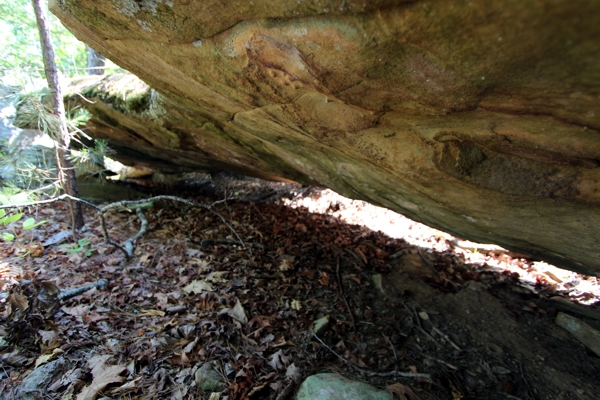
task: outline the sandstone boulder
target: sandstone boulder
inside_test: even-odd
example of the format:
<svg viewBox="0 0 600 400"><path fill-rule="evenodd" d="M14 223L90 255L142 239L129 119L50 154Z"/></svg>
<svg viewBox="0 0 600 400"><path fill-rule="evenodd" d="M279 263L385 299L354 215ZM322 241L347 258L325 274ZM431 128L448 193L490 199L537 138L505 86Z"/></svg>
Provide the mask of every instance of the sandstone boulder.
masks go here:
<svg viewBox="0 0 600 400"><path fill-rule="evenodd" d="M262 177L281 177L327 186L345 195L388 207L425 223L472 240L495 243L583 273L600 275L600 206L600 4L595 0L420 1L294 0L176 2L165 0L131 1L52 0L50 9L81 39L152 86L127 113L127 123L115 117L121 105L106 98L96 104L105 113L97 129L132 162L161 169L227 168Z"/></svg>

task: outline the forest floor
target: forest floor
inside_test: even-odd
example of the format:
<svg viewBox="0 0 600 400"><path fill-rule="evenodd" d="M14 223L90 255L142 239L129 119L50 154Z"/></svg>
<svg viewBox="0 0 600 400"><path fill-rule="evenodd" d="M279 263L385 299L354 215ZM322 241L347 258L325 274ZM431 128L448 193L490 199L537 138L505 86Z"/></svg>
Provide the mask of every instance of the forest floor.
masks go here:
<svg viewBox="0 0 600 400"><path fill-rule="evenodd" d="M478 245L422 225L390 211L348 199L327 190L291 184L236 179L220 175L171 194L210 204L226 219L227 224L209 210L162 200L145 213L148 220L147 233L136 242L133 258L125 264L121 252L103 242L101 228L93 210L86 211L86 225L76 243L50 244L46 241L69 228L66 204L58 203L29 210L37 220L51 220L33 230L21 231L18 221L7 227L18 239L0 244L0 398L89 399L292 399L301 381L309 375L329 371L414 399L600 399L600 357L554 322L561 310L600 330L600 280L527 259L498 247ZM112 239L122 244L138 232L140 224L135 212L125 211L107 215L107 227ZM58 291L95 282L102 277L110 280L105 288L89 290L65 301L57 300ZM202 365L212 366L223 385L207 386ZM228 223L248 246L240 246ZM314 336L315 320L323 325Z"/></svg>

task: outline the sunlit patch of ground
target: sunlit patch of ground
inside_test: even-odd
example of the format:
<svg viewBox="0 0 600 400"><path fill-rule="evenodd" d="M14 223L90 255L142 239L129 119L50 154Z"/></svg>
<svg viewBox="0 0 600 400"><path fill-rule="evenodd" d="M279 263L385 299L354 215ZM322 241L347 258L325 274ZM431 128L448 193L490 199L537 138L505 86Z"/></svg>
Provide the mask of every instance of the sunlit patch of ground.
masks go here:
<svg viewBox="0 0 600 400"><path fill-rule="evenodd" d="M392 238L403 239L410 244L427 249L429 253L436 252L440 253L452 250L464 257L465 263L479 266L483 270L507 271L518 274L520 283L532 290L541 289L556 291L583 304L590 305L600 300L600 278L588 276L559 268L542 261L534 261L520 258L498 246L487 244L481 244L463 240L445 232L432 228L387 209L375 206L363 201L346 198L329 189L313 189L303 195L284 200L285 204L295 207L305 207L311 212L332 215L347 223L361 225L375 231L380 231Z"/></svg>

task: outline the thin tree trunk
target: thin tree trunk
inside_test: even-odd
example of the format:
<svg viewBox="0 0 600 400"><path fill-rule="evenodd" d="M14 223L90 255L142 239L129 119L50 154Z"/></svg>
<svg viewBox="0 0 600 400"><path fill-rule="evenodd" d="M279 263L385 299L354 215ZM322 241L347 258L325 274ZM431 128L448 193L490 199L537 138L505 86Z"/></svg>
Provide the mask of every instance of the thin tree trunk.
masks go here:
<svg viewBox="0 0 600 400"><path fill-rule="evenodd" d="M87 45L88 58L87 59L88 75L103 75L105 72L105 57Z"/></svg>
<svg viewBox="0 0 600 400"><path fill-rule="evenodd" d="M67 156L69 152L70 136L67 128L65 111L58 73L55 62L53 46L51 41L47 19L46 15L42 7L42 0L32 0L33 7L36 17L42 51L46 77L52 96L53 111L58 121L58 132L54 132L57 152L57 161L59 172L59 177L66 193L74 197L79 197L75 173L72 165ZM80 203L69 201L73 220L73 225L74 229L80 229L84 224L82 208Z"/></svg>

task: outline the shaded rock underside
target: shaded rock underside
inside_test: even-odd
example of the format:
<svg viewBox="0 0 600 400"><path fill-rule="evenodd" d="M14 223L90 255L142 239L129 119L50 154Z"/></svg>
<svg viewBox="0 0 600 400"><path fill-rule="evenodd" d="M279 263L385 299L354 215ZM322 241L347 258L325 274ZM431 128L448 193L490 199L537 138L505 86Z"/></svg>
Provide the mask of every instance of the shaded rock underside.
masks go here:
<svg viewBox="0 0 600 400"><path fill-rule="evenodd" d="M539 257L569 269L597 276L600 270L600 249L595 229L599 225L600 94L600 15L597 2L544 1L487 3L430 1L398 2L380 0L364 4L354 1L226 3L209 0L185 5L167 1L121 2L51 1L51 9L80 38L151 85L157 92L141 85L125 96L112 96L88 87L88 95L96 94L91 130L96 137L108 137L125 160L166 170L228 169L266 178L282 177L326 186L346 195L388 207L435 227L481 242L492 242ZM126 88L122 78L110 78L101 83L117 91Z"/></svg>

